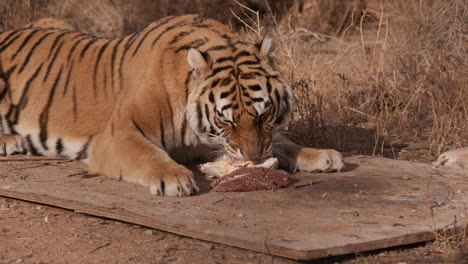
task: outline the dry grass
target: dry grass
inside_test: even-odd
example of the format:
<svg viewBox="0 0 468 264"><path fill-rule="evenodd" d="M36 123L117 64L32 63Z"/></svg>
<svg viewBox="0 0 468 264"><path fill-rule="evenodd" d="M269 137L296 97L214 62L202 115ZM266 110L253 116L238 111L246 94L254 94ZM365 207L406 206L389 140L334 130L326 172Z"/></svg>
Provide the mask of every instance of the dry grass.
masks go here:
<svg viewBox="0 0 468 264"><path fill-rule="evenodd" d="M345 31L340 23L333 34L326 34L302 27L301 17L291 17L280 22L274 30L279 41L279 66L287 76L296 92L298 110L292 128L298 138L308 143L324 147L333 147L341 150L380 154L393 145L414 141L426 143L433 155L449 149L468 145L468 72L466 50L466 39L468 7L464 1L437 0L401 1L388 2L370 1L366 7L350 0L348 9L361 16L354 16ZM357 12L356 7L365 8Z"/></svg>
<svg viewBox="0 0 468 264"><path fill-rule="evenodd" d="M112 0L93 1L89 0L5 0L0 2L0 29L16 28L43 17L57 17L67 20L83 31L106 36L118 36L141 29L153 20L172 14L199 13L218 19L243 32L254 40L268 31L276 35L278 66L289 80L296 92L297 110L291 130L298 140L305 144L367 154L384 154L385 150L413 141L424 143L434 156L448 149L468 145L468 77L466 47L468 8L465 1L459 0L380 1L376 0L312 0L270 1L270 6L263 0L221 1L217 4L210 0L189 1L185 0L138 0L134 1ZM249 34L249 29L239 17L253 27L255 35ZM260 25L257 20L257 14L262 18Z"/></svg>

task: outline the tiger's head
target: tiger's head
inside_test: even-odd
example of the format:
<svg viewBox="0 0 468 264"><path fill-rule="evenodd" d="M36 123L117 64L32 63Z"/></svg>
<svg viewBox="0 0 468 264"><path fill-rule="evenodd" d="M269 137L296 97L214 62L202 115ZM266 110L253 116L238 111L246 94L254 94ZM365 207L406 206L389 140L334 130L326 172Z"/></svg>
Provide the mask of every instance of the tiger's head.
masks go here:
<svg viewBox="0 0 468 264"><path fill-rule="evenodd" d="M272 143L275 136L290 118L293 104L292 90L273 65L272 56L274 48L274 40L267 35L264 39L255 45L239 41L235 42L230 41L225 45L212 46L203 51L192 48L188 51L187 60L192 69L191 78L191 85L192 91L189 96L188 112L187 116L192 127L199 136L201 141L218 147L222 153L236 159L260 161L272 156Z"/></svg>

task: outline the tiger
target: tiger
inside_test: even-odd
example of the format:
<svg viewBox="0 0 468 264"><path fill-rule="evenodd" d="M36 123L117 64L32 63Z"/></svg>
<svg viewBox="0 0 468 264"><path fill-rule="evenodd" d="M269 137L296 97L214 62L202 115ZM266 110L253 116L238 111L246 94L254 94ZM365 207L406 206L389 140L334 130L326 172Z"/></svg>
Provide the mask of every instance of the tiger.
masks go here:
<svg viewBox="0 0 468 264"><path fill-rule="evenodd" d="M105 38L66 29L25 27L0 33L0 78L5 83L0 89L0 139L5 156L23 151L22 145L29 155L59 156L86 163L90 172L145 186L156 196L188 196L200 192L193 173L184 165L186 161L206 157L213 159L222 158L260 162L270 157L277 157L281 168L291 171L328 172L341 170L344 166L343 156L334 149L314 149L295 144L285 136L285 129L294 109L294 100L292 88L276 68L273 59L275 43L269 34L256 43L246 41L219 22L199 15L168 16L151 24L141 31L119 38Z"/></svg>

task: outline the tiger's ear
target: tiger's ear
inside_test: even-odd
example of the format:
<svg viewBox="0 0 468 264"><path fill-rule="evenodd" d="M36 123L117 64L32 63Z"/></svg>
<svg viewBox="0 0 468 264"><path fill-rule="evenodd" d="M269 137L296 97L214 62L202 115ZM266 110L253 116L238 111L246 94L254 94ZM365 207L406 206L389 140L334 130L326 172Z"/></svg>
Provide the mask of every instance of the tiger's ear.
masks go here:
<svg viewBox="0 0 468 264"><path fill-rule="evenodd" d="M188 52L187 59L188 64L194 69L199 71L202 70L206 69L209 65L207 59L203 56L201 52L194 48L190 48Z"/></svg>
<svg viewBox="0 0 468 264"><path fill-rule="evenodd" d="M275 47L275 43L271 35L267 34L261 41L256 44L258 45L256 45L258 49L260 54L267 57L271 55L274 51Z"/></svg>

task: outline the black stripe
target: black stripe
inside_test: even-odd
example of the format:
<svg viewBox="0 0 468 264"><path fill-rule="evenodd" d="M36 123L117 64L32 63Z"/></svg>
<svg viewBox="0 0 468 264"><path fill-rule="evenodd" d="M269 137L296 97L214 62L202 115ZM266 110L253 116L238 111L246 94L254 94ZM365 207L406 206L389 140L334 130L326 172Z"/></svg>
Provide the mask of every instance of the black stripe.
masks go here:
<svg viewBox="0 0 468 264"><path fill-rule="evenodd" d="M13 74L17 67L17 65L13 65L10 69L9 68L5 74L6 79L9 79L12 74ZM6 80L5 83L7 83Z"/></svg>
<svg viewBox="0 0 468 264"><path fill-rule="evenodd" d="M0 134L7 134L7 130L6 132L3 124L3 117L4 116L0 115Z"/></svg>
<svg viewBox="0 0 468 264"><path fill-rule="evenodd" d="M40 133L39 135L40 141L44 149L48 150L48 147L46 143L48 136L48 121L50 108L53 102L55 94L55 91L57 87L61 77L63 68L61 67L59 71L52 87L49 94L47 102L41 114L40 115L39 121L40 129Z"/></svg>
<svg viewBox="0 0 468 264"><path fill-rule="evenodd" d="M223 124L218 123L221 121L220 118L215 118L213 119L214 121L214 125L220 130L222 130L223 126ZM217 113L218 113L220 112L216 111L216 106L212 107L214 108L213 111ZM218 115L219 117L219 114Z"/></svg>
<svg viewBox="0 0 468 264"><path fill-rule="evenodd" d="M166 149L165 137L165 133L164 128L162 114L160 110L160 131L161 143L164 149Z"/></svg>
<svg viewBox="0 0 468 264"><path fill-rule="evenodd" d="M205 22L206 18L200 15L196 15L193 19L193 23L195 23L196 24Z"/></svg>
<svg viewBox="0 0 468 264"><path fill-rule="evenodd" d="M114 124L113 120L111 120L110 125L110 131L112 138L114 135Z"/></svg>
<svg viewBox="0 0 468 264"><path fill-rule="evenodd" d="M249 44L243 41L239 40L233 43L230 43L230 46L233 47L239 44L247 45Z"/></svg>
<svg viewBox="0 0 468 264"><path fill-rule="evenodd" d="M11 41L0 48L0 52L3 52L5 50L17 40L21 35L18 35L14 37Z"/></svg>
<svg viewBox="0 0 468 264"><path fill-rule="evenodd" d="M77 100L76 91L76 85L73 85L73 96L72 94L73 106L74 122L78 121L77 120L78 110Z"/></svg>
<svg viewBox="0 0 468 264"><path fill-rule="evenodd" d="M21 31L27 30L29 29L23 29L19 30L14 30L9 33L3 40L0 44L0 48L1 47L13 36L17 33Z"/></svg>
<svg viewBox="0 0 468 264"><path fill-rule="evenodd" d="M198 123L198 127L200 131L203 131L202 113L202 112L200 103L198 103L197 106L196 110L197 112Z"/></svg>
<svg viewBox="0 0 468 264"><path fill-rule="evenodd" d="M214 46L209 48L204 52L215 51L224 50L228 48L227 46L221 45L216 45L218 46Z"/></svg>
<svg viewBox="0 0 468 264"><path fill-rule="evenodd" d="M58 35L57 35L54 41L52 46L49 50L48 56L46 57L51 58L52 55L55 50L56 46L61 38L66 34L68 33L63 33Z"/></svg>
<svg viewBox="0 0 468 264"><path fill-rule="evenodd" d="M173 44L179 41L183 38L189 35L195 31L192 29L188 31L179 32L176 36L175 35L172 39L169 43L169 44Z"/></svg>
<svg viewBox="0 0 468 264"><path fill-rule="evenodd" d="M260 85L252 85L247 87L249 88L249 89L253 91L261 91L262 89Z"/></svg>
<svg viewBox="0 0 468 264"><path fill-rule="evenodd" d="M171 122L172 136L172 140L174 140L175 136L175 132L173 111L172 104L171 105L169 98L170 100L169 95L165 89L165 91L167 100L167 104L169 111L170 117L169 117Z"/></svg>
<svg viewBox="0 0 468 264"><path fill-rule="evenodd" d="M136 119L132 118L132 121L136 129L141 133L144 138L148 139L146 136L146 135L142 129L135 120Z"/></svg>
<svg viewBox="0 0 468 264"><path fill-rule="evenodd" d="M187 123L187 118L185 113L184 112L184 117L182 122L181 131L181 137L182 145L185 146L186 146L185 138Z"/></svg>
<svg viewBox="0 0 468 264"><path fill-rule="evenodd" d="M3 100L7 93L8 93L9 89L8 82L7 83L7 78L4 78L4 76L0 76L1 80L4 81L5 85L3 89L0 93L0 101Z"/></svg>
<svg viewBox="0 0 468 264"><path fill-rule="evenodd" d="M12 129L11 128L15 125L11 120L13 115L13 120L18 114L18 107L15 105L10 103L9 108L5 116L8 126L8 128Z"/></svg>
<svg viewBox="0 0 468 264"><path fill-rule="evenodd" d="M22 110L26 107L27 101L27 95L32 82L38 75L43 65L42 63L36 70L33 74L26 82L21 95L18 105L18 110ZM12 121L9 117L8 119L15 125L18 123L19 113L21 111L17 111Z"/></svg>
<svg viewBox="0 0 468 264"><path fill-rule="evenodd" d="M279 106L280 102L280 95L278 90L275 90L274 95L275 93L275 98Z"/></svg>
<svg viewBox="0 0 468 264"><path fill-rule="evenodd" d="M198 39L191 42L183 46L182 46L175 50L176 54L177 53L183 50L189 50L191 48L198 48L202 46L209 41L208 40L206 37L203 39Z"/></svg>
<svg viewBox="0 0 468 264"><path fill-rule="evenodd" d="M165 195L165 184L164 180L161 180L161 189L162 195ZM159 190L158 191L159 193Z"/></svg>
<svg viewBox="0 0 468 264"><path fill-rule="evenodd" d="M236 64L237 68L238 67L242 65L258 65L259 63L259 61L246 60L246 61L241 62Z"/></svg>
<svg viewBox="0 0 468 264"><path fill-rule="evenodd" d="M31 38L37 33L37 32L42 31L37 29L32 31L25 37L25 38L22 43L18 48L14 54L12 55L11 60L14 60L16 57L22 50L26 45Z"/></svg>
<svg viewBox="0 0 468 264"><path fill-rule="evenodd" d="M247 69L252 70L257 70L260 72L255 74L262 75L268 75L268 71L267 73L266 70L264 70L261 66L253 67L251 66ZM253 71L252 73L254 73Z"/></svg>
<svg viewBox="0 0 468 264"><path fill-rule="evenodd" d="M253 102L263 102L264 100L264 99L260 97L256 97L251 99Z"/></svg>
<svg viewBox="0 0 468 264"><path fill-rule="evenodd" d="M166 24L175 18L176 17L171 16L163 19L155 26L146 32L141 39L135 49L132 55L133 56L135 56L138 51L144 42L148 35L157 29Z"/></svg>
<svg viewBox="0 0 468 264"><path fill-rule="evenodd" d="M222 99L227 97L231 94L235 92L236 88L236 84L234 84L230 89L229 91L221 93L220 98Z"/></svg>
<svg viewBox="0 0 468 264"><path fill-rule="evenodd" d="M56 61L57 57L61 50L64 44L63 41L56 50L52 59L49 63L43 80L44 84L46 82L49 76L51 70L55 61Z"/></svg>
<svg viewBox="0 0 468 264"><path fill-rule="evenodd" d="M207 119L209 123L211 123L210 120L210 114L208 104L205 104L205 113L206 119Z"/></svg>
<svg viewBox="0 0 468 264"><path fill-rule="evenodd" d="M287 113L288 112L289 112L291 107L289 101L289 96L287 92L285 92L282 98L282 99L284 102L285 106L283 110L283 112Z"/></svg>
<svg viewBox="0 0 468 264"><path fill-rule="evenodd" d="M221 83L221 86L227 86L232 80L232 78L231 77L227 77L229 78L225 78Z"/></svg>
<svg viewBox="0 0 468 264"><path fill-rule="evenodd" d="M213 103L211 104L215 103L215 100L214 95L212 91L210 91L209 95L209 99L210 103Z"/></svg>
<svg viewBox="0 0 468 264"><path fill-rule="evenodd" d="M79 39L75 42L71 48L67 57L67 61L70 61L73 53L78 46L80 42L85 41L83 40L87 40L89 39L88 37L84 37L84 38Z"/></svg>
<svg viewBox="0 0 468 264"><path fill-rule="evenodd" d="M214 76L215 75L220 72L224 70L225 70L229 69L234 70L232 66L229 65L227 66L220 67L213 69L212 73L208 76L205 78L207 79Z"/></svg>
<svg viewBox="0 0 468 264"><path fill-rule="evenodd" d="M94 38L92 39L90 39L88 43L85 46L80 53L80 58L82 59L87 51L90 47L93 44L98 40Z"/></svg>
<svg viewBox="0 0 468 264"><path fill-rule="evenodd" d="M36 156L40 155L40 154L37 149L34 145L32 141L31 135L27 134L25 137L26 146L31 155Z"/></svg>
<svg viewBox="0 0 468 264"><path fill-rule="evenodd" d="M250 79L256 79L256 74L250 73L242 73L244 74L240 74L240 78L243 79L249 80Z"/></svg>
<svg viewBox="0 0 468 264"><path fill-rule="evenodd" d="M43 41L46 37L54 33L55 32L49 32L41 37L32 47L25 58L25 59L18 73L19 74L21 74L25 68L28 64L35 50Z"/></svg>
<svg viewBox="0 0 468 264"><path fill-rule="evenodd" d="M78 160L82 160L87 158L88 156L88 149L93 136L89 136L88 139L81 149L77 154L76 158L74 159Z"/></svg>
<svg viewBox="0 0 468 264"><path fill-rule="evenodd" d="M267 89L268 93L272 94L271 93L272 89L272 86L268 77L267 82Z"/></svg>
<svg viewBox="0 0 468 264"><path fill-rule="evenodd" d="M237 61L239 58L247 56L251 56L253 55L246 51L242 51L235 55L235 56L234 60Z"/></svg>
<svg viewBox="0 0 468 264"><path fill-rule="evenodd" d="M95 97L97 94L97 75L99 64L100 61L103 54L110 43L110 41L107 41L107 42L103 44L99 50L94 67L93 78L93 93Z"/></svg>
<svg viewBox="0 0 468 264"><path fill-rule="evenodd" d="M234 57L230 56L228 57L223 57L216 59L217 64L218 63L222 63L226 61L230 61L232 62L234 61Z"/></svg>
<svg viewBox="0 0 468 264"><path fill-rule="evenodd" d="M103 68L103 90L102 88L105 97L106 95L107 97L107 90L108 84L107 86L108 78L107 76L108 74L106 70L108 68L104 67Z"/></svg>
<svg viewBox="0 0 468 264"><path fill-rule="evenodd" d="M184 82L185 92L185 103L187 103L188 99L188 93L189 87L188 87L190 82L193 70L192 70L190 71L189 71L186 77Z"/></svg>
<svg viewBox="0 0 468 264"><path fill-rule="evenodd" d="M66 80L64 85L64 89L62 95L62 96L66 95L68 88L71 76L71 73L73 69L74 65L74 61L72 61L70 66L69 67L67 74Z"/></svg>
<svg viewBox="0 0 468 264"><path fill-rule="evenodd" d="M31 28L26 28L22 29L16 30L10 33L0 44L0 52L2 52L15 42L21 35L22 34L14 35L17 33L27 30L31 30ZM10 39L10 37L14 37L11 40ZM9 40L11 41L7 43L8 39Z"/></svg>
<svg viewBox="0 0 468 264"><path fill-rule="evenodd" d="M228 109L232 108L232 104L226 104L228 105L224 105L221 109L221 111L224 111Z"/></svg>
<svg viewBox="0 0 468 264"><path fill-rule="evenodd" d="M111 57L111 87L113 94L114 92L114 88L115 84L114 75L115 62L118 48L121 43L123 42L124 38L120 38L116 44L113 48L113 49Z"/></svg>
<svg viewBox="0 0 468 264"><path fill-rule="evenodd" d="M212 81L211 86L212 88L216 87L221 80L222 79L216 79Z"/></svg>
<svg viewBox="0 0 468 264"><path fill-rule="evenodd" d="M125 52L129 51L129 50L134 42L136 41L137 37L139 37L142 32L137 32L135 33L130 35L130 39L129 37L127 44L126 42L124 49L125 49Z"/></svg>
<svg viewBox="0 0 468 264"><path fill-rule="evenodd" d="M161 38L164 35L168 32L177 28L187 25L185 21L181 21L177 23L176 23L173 25L165 28L152 42L152 46L153 48L156 44Z"/></svg>
<svg viewBox="0 0 468 264"><path fill-rule="evenodd" d="M126 48L130 40L130 38L128 39L126 39L120 59L118 69L118 80L122 80L123 74L123 63L125 59L125 57L128 51L128 48ZM122 89L122 82L120 82L119 90L120 89ZM124 43L123 41L122 43Z"/></svg>
<svg viewBox="0 0 468 264"><path fill-rule="evenodd" d="M62 140L63 139L59 138L56 143L56 154L59 155L63 152L64 147L62 141Z"/></svg>

